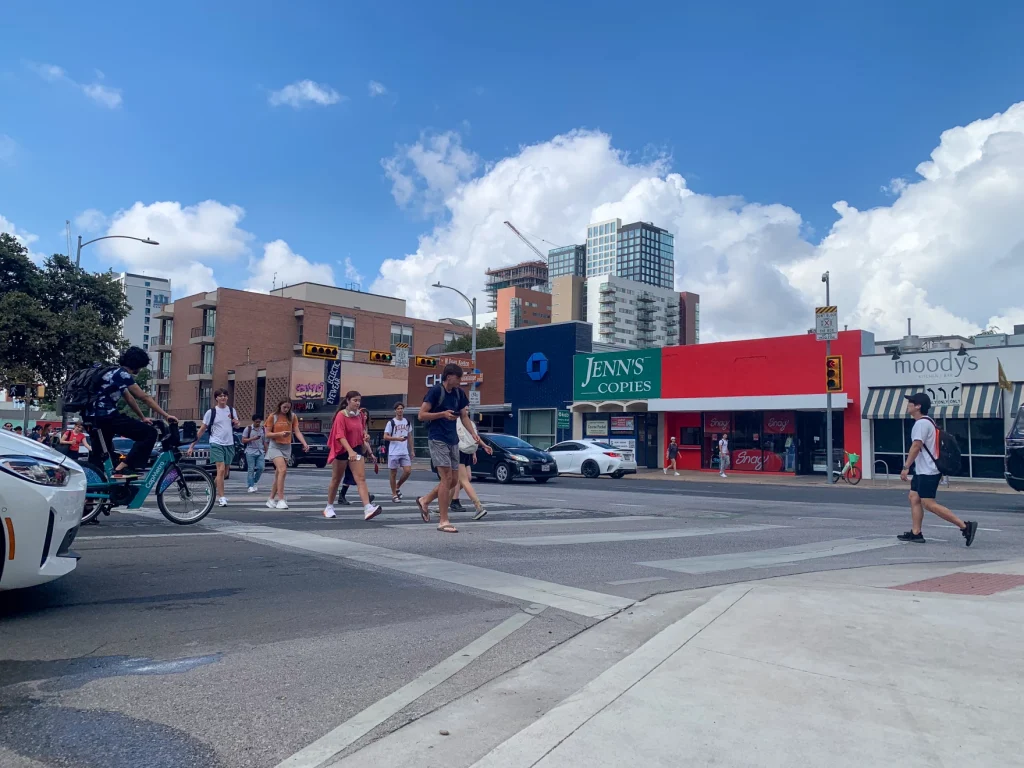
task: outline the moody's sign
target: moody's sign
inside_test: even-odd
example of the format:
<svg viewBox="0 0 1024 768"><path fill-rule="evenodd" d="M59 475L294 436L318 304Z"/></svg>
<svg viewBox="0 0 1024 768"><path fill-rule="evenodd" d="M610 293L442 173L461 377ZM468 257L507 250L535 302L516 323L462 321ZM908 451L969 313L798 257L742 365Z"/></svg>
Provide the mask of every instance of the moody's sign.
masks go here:
<svg viewBox="0 0 1024 768"><path fill-rule="evenodd" d="M908 354L893 362L895 375L917 380L932 379L960 379L965 371L970 372L978 370L979 366L978 358L972 354L958 356L953 350L944 353L923 355Z"/></svg>

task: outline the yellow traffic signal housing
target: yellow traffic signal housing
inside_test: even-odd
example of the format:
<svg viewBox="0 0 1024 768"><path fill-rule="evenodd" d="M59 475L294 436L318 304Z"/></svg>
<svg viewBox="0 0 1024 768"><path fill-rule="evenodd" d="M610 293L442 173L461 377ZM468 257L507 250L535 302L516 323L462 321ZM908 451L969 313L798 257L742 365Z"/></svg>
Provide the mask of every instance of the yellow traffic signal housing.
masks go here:
<svg viewBox="0 0 1024 768"><path fill-rule="evenodd" d="M437 367L439 361L436 357L419 356L415 356L415 365L421 367L433 368Z"/></svg>
<svg viewBox="0 0 1024 768"><path fill-rule="evenodd" d="M843 364L841 355L831 355L826 357L826 388L827 392L839 392L843 390Z"/></svg>
<svg viewBox="0 0 1024 768"><path fill-rule="evenodd" d="M321 344L310 342L303 342L303 357L334 360L338 358L338 347L334 345Z"/></svg>
<svg viewBox="0 0 1024 768"><path fill-rule="evenodd" d="M393 356L390 352L371 350L369 352L369 362L380 364L391 364L393 360Z"/></svg>

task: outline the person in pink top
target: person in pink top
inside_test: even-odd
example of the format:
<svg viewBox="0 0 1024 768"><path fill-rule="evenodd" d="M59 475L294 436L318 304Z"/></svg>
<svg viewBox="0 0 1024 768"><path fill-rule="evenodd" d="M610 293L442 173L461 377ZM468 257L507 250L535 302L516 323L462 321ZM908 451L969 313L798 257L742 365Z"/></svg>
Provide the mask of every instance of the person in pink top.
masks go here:
<svg viewBox="0 0 1024 768"><path fill-rule="evenodd" d="M328 502L322 515L329 519L335 518L334 500L347 468L350 469L364 507L364 520L368 521L379 515L382 507L372 504L365 478L365 424L360 414L361 394L356 391L350 391L342 399L334 418L328 440L329 450L328 461L332 467L332 474L328 490Z"/></svg>

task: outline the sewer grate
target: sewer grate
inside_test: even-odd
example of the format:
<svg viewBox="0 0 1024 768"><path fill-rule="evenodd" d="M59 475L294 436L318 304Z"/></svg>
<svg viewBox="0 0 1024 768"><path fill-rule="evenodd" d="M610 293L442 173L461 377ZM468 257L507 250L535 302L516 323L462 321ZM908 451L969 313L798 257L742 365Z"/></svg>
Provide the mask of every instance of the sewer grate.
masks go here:
<svg viewBox="0 0 1024 768"><path fill-rule="evenodd" d="M943 576L891 587L895 590L966 595L990 595L1009 590L1024 585L1024 576L1018 575L991 573L976 573L959 572Z"/></svg>

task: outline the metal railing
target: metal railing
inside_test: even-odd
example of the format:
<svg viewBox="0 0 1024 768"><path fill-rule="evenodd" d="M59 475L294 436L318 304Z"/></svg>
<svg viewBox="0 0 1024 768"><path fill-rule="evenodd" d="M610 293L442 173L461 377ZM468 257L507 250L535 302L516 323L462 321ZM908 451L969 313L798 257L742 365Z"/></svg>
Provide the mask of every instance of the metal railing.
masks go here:
<svg viewBox="0 0 1024 768"><path fill-rule="evenodd" d="M189 375L206 374L213 374L213 363L201 363L199 364L191 364L189 367Z"/></svg>
<svg viewBox="0 0 1024 768"><path fill-rule="evenodd" d="M190 332L190 337L194 338L207 336L211 337L215 335L215 325L213 324L206 325L192 328Z"/></svg>
<svg viewBox="0 0 1024 768"><path fill-rule="evenodd" d="M890 475L887 462L881 459L878 459L874 461L873 483L877 483L878 474L877 469L878 465L882 464L884 470L886 481L886 486L888 487L890 480Z"/></svg>

